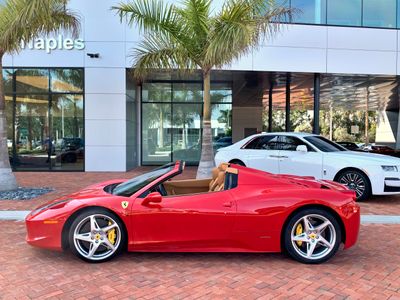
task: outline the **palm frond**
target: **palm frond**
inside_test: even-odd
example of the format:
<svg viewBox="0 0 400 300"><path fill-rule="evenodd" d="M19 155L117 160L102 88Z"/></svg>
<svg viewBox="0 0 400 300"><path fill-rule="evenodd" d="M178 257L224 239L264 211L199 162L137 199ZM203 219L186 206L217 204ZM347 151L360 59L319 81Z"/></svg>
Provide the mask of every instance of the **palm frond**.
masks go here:
<svg viewBox="0 0 400 300"><path fill-rule="evenodd" d="M66 0L8 0L0 10L0 50L3 52L19 52L21 45L21 41L27 42L38 36L60 31L70 32L75 36L79 35L80 27L80 23L79 16L65 7Z"/></svg>
<svg viewBox="0 0 400 300"><path fill-rule="evenodd" d="M144 79L151 70L160 69L177 69L187 73L196 68L196 62L192 60L190 55L182 45L174 43L168 35L163 35L152 33L147 35L139 44L138 47L134 48L132 54L133 60L134 76L138 79Z"/></svg>
<svg viewBox="0 0 400 300"><path fill-rule="evenodd" d="M186 28L192 32L197 39L204 40L207 38L209 31L210 8L211 2L210 0L185 0L183 3L183 8L178 8L177 13L183 18L184 22Z"/></svg>
<svg viewBox="0 0 400 300"><path fill-rule="evenodd" d="M219 67L229 63L243 55L247 54L254 48L267 38L273 37L279 30L283 21L287 19L293 11L291 9L275 5L275 1L257 0L230 0L226 2L221 11L213 20L213 27L209 37L210 40L205 59L207 64Z"/></svg>

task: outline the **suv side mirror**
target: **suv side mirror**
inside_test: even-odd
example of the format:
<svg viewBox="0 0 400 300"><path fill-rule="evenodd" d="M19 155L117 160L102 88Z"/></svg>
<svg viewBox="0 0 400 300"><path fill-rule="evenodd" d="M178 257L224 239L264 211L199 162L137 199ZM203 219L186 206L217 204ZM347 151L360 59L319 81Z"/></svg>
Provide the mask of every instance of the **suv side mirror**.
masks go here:
<svg viewBox="0 0 400 300"><path fill-rule="evenodd" d="M162 202L162 195L160 193L156 192L152 192L146 196L142 202L142 206L143 204L144 206Z"/></svg>
<svg viewBox="0 0 400 300"><path fill-rule="evenodd" d="M306 145L299 145L296 147L296 151L303 152L305 153L308 152L307 147Z"/></svg>

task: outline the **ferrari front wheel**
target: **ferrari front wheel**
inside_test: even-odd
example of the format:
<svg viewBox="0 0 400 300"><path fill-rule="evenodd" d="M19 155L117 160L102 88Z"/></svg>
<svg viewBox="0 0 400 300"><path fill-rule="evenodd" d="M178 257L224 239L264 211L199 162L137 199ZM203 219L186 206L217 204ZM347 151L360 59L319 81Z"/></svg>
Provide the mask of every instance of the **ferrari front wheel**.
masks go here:
<svg viewBox="0 0 400 300"><path fill-rule="evenodd" d="M112 213L106 210L95 209L82 212L73 222L69 232L69 244L72 252L78 257L88 262L103 262L109 260L121 252L125 243L126 237L122 222Z"/></svg>
<svg viewBox="0 0 400 300"><path fill-rule="evenodd" d="M333 257L338 250L341 242L341 231L340 226L334 216L325 210L315 208L317 209L305 209L295 214L289 221L285 229L284 236L284 244L286 252L294 259L303 263L316 264L324 262Z"/></svg>

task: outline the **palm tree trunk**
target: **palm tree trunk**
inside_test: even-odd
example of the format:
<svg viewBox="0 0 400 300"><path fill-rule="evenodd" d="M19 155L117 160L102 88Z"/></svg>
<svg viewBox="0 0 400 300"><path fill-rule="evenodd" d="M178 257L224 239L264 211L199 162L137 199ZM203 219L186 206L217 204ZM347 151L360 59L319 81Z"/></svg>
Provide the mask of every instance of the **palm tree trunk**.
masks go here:
<svg viewBox="0 0 400 300"><path fill-rule="evenodd" d="M203 109L203 126L202 141L201 156L197 173L197 179L207 178L211 178L211 170L215 165L212 140L211 115L210 78L210 71L204 72L204 92L203 96L204 100Z"/></svg>
<svg viewBox="0 0 400 300"><path fill-rule="evenodd" d="M3 74L2 59L4 54L0 53L0 191L11 190L17 188L17 184L16 179L12 171L10 166L8 150L7 143L7 127L5 105L5 101L3 81L2 72Z"/></svg>

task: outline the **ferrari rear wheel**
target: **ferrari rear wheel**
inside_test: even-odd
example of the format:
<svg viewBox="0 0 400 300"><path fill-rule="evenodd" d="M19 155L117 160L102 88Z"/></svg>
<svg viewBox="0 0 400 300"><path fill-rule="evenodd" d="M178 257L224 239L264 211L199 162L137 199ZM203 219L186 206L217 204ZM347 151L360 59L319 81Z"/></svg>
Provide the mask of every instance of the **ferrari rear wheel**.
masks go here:
<svg viewBox="0 0 400 300"><path fill-rule="evenodd" d="M113 214L106 210L96 209L82 212L74 221L71 226L69 234L69 244L72 252L80 258L88 262L103 262L109 260L121 252L125 243L126 239L123 225L119 219Z"/></svg>
<svg viewBox="0 0 400 300"><path fill-rule="evenodd" d="M341 229L335 217L330 213L322 209L314 208L316 209L305 209L295 214L289 221L284 233L284 244L286 252L294 259L302 263L315 264L321 263L326 261L333 257L338 250L341 242Z"/></svg>

